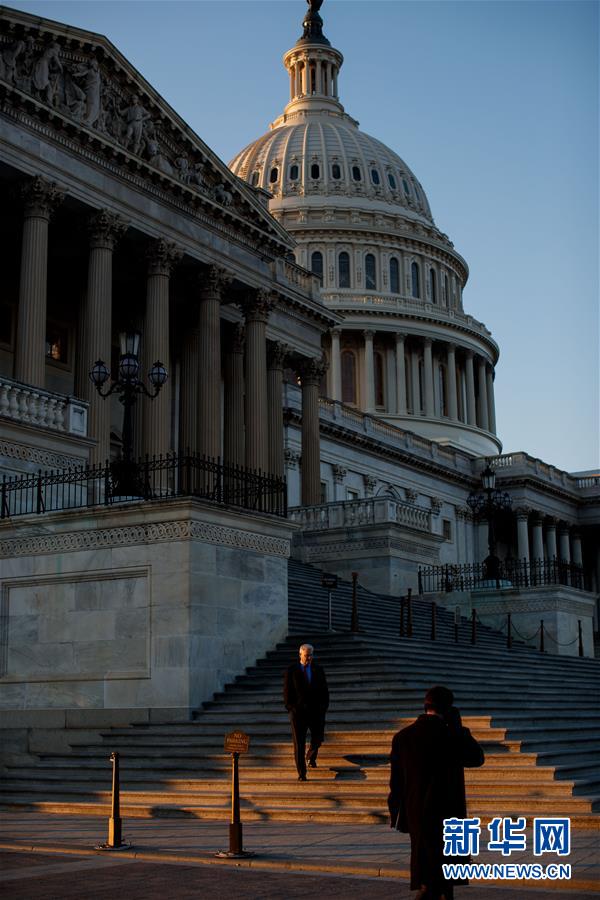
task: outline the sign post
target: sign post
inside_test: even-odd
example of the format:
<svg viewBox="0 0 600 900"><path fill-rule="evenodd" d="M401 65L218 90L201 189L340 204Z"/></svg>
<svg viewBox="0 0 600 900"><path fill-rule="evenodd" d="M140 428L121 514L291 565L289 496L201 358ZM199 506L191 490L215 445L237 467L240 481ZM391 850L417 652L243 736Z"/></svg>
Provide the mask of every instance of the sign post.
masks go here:
<svg viewBox="0 0 600 900"><path fill-rule="evenodd" d="M229 827L229 850L217 852L216 857L229 858L252 857L254 853L243 850L242 826L240 815L239 770L239 755L248 751L250 740L249 736L241 731L234 731L225 736L224 746L225 752L230 752L232 757L231 811L231 815Z"/></svg>
<svg viewBox="0 0 600 900"><path fill-rule="evenodd" d="M328 626L327 630L331 632L334 630L332 626L332 591L338 588L338 579L336 575L324 573L322 575L322 585L328 592Z"/></svg>

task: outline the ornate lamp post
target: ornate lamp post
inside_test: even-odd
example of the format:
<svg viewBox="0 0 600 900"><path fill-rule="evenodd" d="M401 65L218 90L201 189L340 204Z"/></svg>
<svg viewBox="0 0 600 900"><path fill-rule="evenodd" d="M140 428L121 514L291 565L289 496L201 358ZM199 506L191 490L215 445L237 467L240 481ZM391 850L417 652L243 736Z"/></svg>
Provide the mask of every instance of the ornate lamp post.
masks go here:
<svg viewBox="0 0 600 900"><path fill-rule="evenodd" d="M484 561L484 578L491 580L499 580L500 574L500 561L496 554L496 543L494 523L495 517L498 512L509 510L511 506L511 499L507 492L503 492L495 488L496 474L488 462L481 475L483 488L483 493L471 492L466 500L476 520L487 519L488 525L488 555Z"/></svg>
<svg viewBox="0 0 600 900"><path fill-rule="evenodd" d="M120 355L117 377L106 391L101 390L111 378L111 374L105 362L99 359L95 362L89 376L101 397L106 398L115 393L119 394L119 399L124 409L121 458L112 465L112 473L114 482L113 495L137 496L143 493L139 480L136 465L133 458L132 421L132 411L137 399L138 394L144 394L152 400L156 397L167 380L168 374L162 363L157 360L148 371L148 378L153 390L149 390L139 377L140 363L138 358L140 335L136 330L120 333Z"/></svg>

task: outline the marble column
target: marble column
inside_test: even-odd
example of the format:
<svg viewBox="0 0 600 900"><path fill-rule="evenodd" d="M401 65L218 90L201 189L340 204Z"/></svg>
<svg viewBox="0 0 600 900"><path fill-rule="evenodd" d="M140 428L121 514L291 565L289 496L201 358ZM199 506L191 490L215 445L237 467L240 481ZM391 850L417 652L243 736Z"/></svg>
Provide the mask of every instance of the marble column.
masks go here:
<svg viewBox="0 0 600 900"><path fill-rule="evenodd" d="M363 382L364 388L364 407L366 412L373 412L375 408L374 361L373 341L374 335L373 331L368 330L363 332L364 342L364 378Z"/></svg>
<svg viewBox="0 0 600 900"><path fill-rule="evenodd" d="M419 355L417 349L413 348L411 351L411 383L412 411L413 415L417 416L421 415L420 377L419 364Z"/></svg>
<svg viewBox="0 0 600 900"><path fill-rule="evenodd" d="M396 346L395 350L396 364L396 410L398 415L406 415L406 379L405 356L405 339L406 335L402 333L396 333Z"/></svg>
<svg viewBox="0 0 600 900"><path fill-rule="evenodd" d="M222 298L232 279L224 269L216 266L209 266L199 294L199 328L200 344L199 348L198 417L197 446L200 453L212 458L222 457L221 430L221 357L220 334L220 306Z"/></svg>
<svg viewBox="0 0 600 900"><path fill-rule="evenodd" d="M571 562L570 542L569 537L569 530L568 525L561 523L558 530L558 539L559 561L569 563Z"/></svg>
<svg viewBox="0 0 600 900"><path fill-rule="evenodd" d="M76 390L77 396L88 401L88 436L96 440L96 444L90 451L90 464L104 464L110 457L111 400L100 397L89 377L89 373L95 361L103 359L110 368L112 345L112 268L114 247L127 228L127 222L105 209L91 215L88 223L89 239L89 251L87 281L87 289L81 314L80 341L77 357Z"/></svg>
<svg viewBox="0 0 600 900"><path fill-rule="evenodd" d="M200 385L199 374L200 349L199 312L197 297L201 276L196 276L190 286L192 295L189 302L186 317L182 323L183 330L181 352L180 383L179 451L185 454L189 453L194 454L198 453L198 390Z"/></svg>
<svg viewBox="0 0 600 900"><path fill-rule="evenodd" d="M151 242L147 251L148 270L147 277L146 308L143 333L141 339L141 354L142 362L140 378L146 380L148 371L155 361L159 361L166 367L169 378L156 398L152 399L145 397L141 397L143 432L142 453L151 455L168 453L171 449L171 415L169 297L170 277L173 268L182 257L182 251L173 244L160 238Z"/></svg>
<svg viewBox="0 0 600 900"><path fill-rule="evenodd" d="M276 342L270 345L267 355L268 435L269 444L268 451L268 473L281 479L284 475L284 439L282 393L283 377L283 371L289 348L287 344Z"/></svg>
<svg viewBox="0 0 600 900"><path fill-rule="evenodd" d="M496 418L495 407L494 384L494 369L490 364L487 368L486 380L487 386L487 399L489 423L489 431L494 434L496 434Z"/></svg>
<svg viewBox="0 0 600 900"><path fill-rule="evenodd" d="M548 560L552 560L556 559L558 555L557 553L556 520L549 517L546 521L546 553Z"/></svg>
<svg viewBox="0 0 600 900"><path fill-rule="evenodd" d="M481 357L478 358L478 398L477 419L479 427L485 431L489 431L489 423L487 395L486 361Z"/></svg>
<svg viewBox="0 0 600 900"><path fill-rule="evenodd" d="M248 294L242 304L245 320L246 346L246 365L245 369L246 385L245 403L246 441L246 466L266 472L269 466L268 437L267 367L266 354L266 326L269 314L274 304L273 296L266 290L259 290Z"/></svg>
<svg viewBox="0 0 600 900"><path fill-rule="evenodd" d="M466 390L467 406L467 424L473 426L477 426L476 415L475 392L473 357L473 351L467 351L465 357Z"/></svg>
<svg viewBox="0 0 600 900"><path fill-rule="evenodd" d="M224 460L227 465L245 466L244 395L245 391L244 380L244 330L242 325L238 324L234 328L230 338L227 342L227 351L225 355L224 366Z"/></svg>
<svg viewBox="0 0 600 900"><path fill-rule="evenodd" d="M581 536L579 533L573 532L571 536L571 548L572 552L571 556L573 564L579 566L583 566L582 543Z"/></svg>
<svg viewBox="0 0 600 900"><path fill-rule="evenodd" d="M302 444L301 467L301 501L303 506L319 505L321 497L320 484L320 443L319 420L319 386L325 370L325 365L322 359L310 358L302 361L300 368L300 373L302 388Z"/></svg>
<svg viewBox="0 0 600 900"><path fill-rule="evenodd" d="M341 329L335 328L331 332L331 398L336 401L341 401L342 397L341 374L341 356L340 345Z"/></svg>
<svg viewBox="0 0 600 900"><path fill-rule="evenodd" d="M529 510L525 508L520 508L516 510L517 526L517 555L520 560L526 560L528 564L530 557L529 549L528 518Z"/></svg>
<svg viewBox="0 0 600 900"><path fill-rule="evenodd" d="M17 381L41 388L45 388L45 361L48 243L49 222L54 209L64 200L64 195L55 184L37 176L22 185L21 192L24 203L18 315L14 369L14 376Z"/></svg>
<svg viewBox="0 0 600 900"><path fill-rule="evenodd" d="M425 415L428 417L434 417L435 411L433 377L432 342L430 338L424 338L424 395Z"/></svg>
<svg viewBox="0 0 600 900"><path fill-rule="evenodd" d="M532 558L535 560L544 560L544 554L543 527L541 517L537 515L533 518L532 529Z"/></svg>
<svg viewBox="0 0 600 900"><path fill-rule="evenodd" d="M449 343L447 346L447 379L448 401L448 417L455 422L458 418L458 401L457 390L456 367L456 345Z"/></svg>

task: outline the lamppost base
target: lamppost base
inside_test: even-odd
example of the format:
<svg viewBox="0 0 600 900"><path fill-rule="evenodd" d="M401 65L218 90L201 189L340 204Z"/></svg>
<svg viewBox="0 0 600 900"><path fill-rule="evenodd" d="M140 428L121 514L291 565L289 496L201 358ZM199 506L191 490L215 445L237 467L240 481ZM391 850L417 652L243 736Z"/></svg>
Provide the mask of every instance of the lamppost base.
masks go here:
<svg viewBox="0 0 600 900"><path fill-rule="evenodd" d="M242 850L240 851L220 851L214 854L216 858L219 858L235 859L240 858L250 858L256 856L255 852Z"/></svg>
<svg viewBox="0 0 600 900"><path fill-rule="evenodd" d="M133 845L127 842L123 842L117 846L109 845L108 843L97 845L93 848L96 850L101 851L121 851L128 850L132 849Z"/></svg>

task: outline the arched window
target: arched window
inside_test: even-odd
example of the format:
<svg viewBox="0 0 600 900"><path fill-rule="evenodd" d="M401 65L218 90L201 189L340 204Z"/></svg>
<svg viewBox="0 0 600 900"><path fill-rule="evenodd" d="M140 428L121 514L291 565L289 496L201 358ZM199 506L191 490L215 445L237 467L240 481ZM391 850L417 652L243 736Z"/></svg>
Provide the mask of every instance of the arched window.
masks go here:
<svg viewBox="0 0 600 900"><path fill-rule="evenodd" d="M448 416L447 403L447 395L446 380L445 367L440 364L439 369L439 382L440 412L440 416Z"/></svg>
<svg viewBox="0 0 600 900"><path fill-rule="evenodd" d="M356 360L354 352L348 350L344 350L341 355L342 393L342 402L350 404L356 404Z"/></svg>
<svg viewBox="0 0 600 900"><path fill-rule="evenodd" d="M381 408L385 406L384 397L384 360L382 352L374 352L374 386L375 406Z"/></svg>
<svg viewBox="0 0 600 900"><path fill-rule="evenodd" d="M367 290L376 290L376 264L374 255L369 253L365 258L365 286Z"/></svg>
<svg viewBox="0 0 600 900"><path fill-rule="evenodd" d="M380 185L380 176L378 170L372 167L371 172L371 178L374 185Z"/></svg>
<svg viewBox="0 0 600 900"><path fill-rule="evenodd" d="M431 302L435 304L437 303L437 290L436 273L434 269L430 267L429 272Z"/></svg>
<svg viewBox="0 0 600 900"><path fill-rule="evenodd" d="M340 180L341 178L341 168L339 164L335 163L332 166L332 178L335 180Z"/></svg>
<svg viewBox="0 0 600 900"><path fill-rule="evenodd" d="M258 171L254 171L251 176L251 185L255 187L258 186L259 182L259 173Z"/></svg>
<svg viewBox="0 0 600 900"><path fill-rule="evenodd" d="M270 169L269 182L273 184L277 182L279 176L278 167L274 167Z"/></svg>
<svg viewBox="0 0 600 900"><path fill-rule="evenodd" d="M310 170L310 174L312 179L319 179L320 175L320 168L319 164L313 163L311 166Z"/></svg>
<svg viewBox="0 0 600 900"><path fill-rule="evenodd" d="M396 257L392 257L390 260L389 274L390 282L390 291L396 294L400 293L399 284L400 286L399 271L399 263Z"/></svg>
<svg viewBox="0 0 600 900"><path fill-rule="evenodd" d="M289 177L291 181L296 181L299 177L299 166L296 164L291 164L289 172Z"/></svg>
<svg viewBox="0 0 600 900"><path fill-rule="evenodd" d="M394 175L390 172L388 174L388 180L390 187L392 190L396 190L397 188L396 180Z"/></svg>
<svg viewBox="0 0 600 900"><path fill-rule="evenodd" d="M323 254L319 251L314 251L311 256L311 270L315 275L319 277L321 284L323 283Z"/></svg>
<svg viewBox="0 0 600 900"><path fill-rule="evenodd" d="M352 177L354 181L360 182L362 179L362 175L360 167L355 165L356 166L352 166Z"/></svg>
<svg viewBox="0 0 600 900"><path fill-rule="evenodd" d="M419 267L417 263L413 261L411 265L412 296L416 298L420 298L420 278Z"/></svg>
<svg viewBox="0 0 600 900"><path fill-rule="evenodd" d="M407 196L410 196L410 189L407 181L403 177L402 182L404 189L404 191Z"/></svg>
<svg viewBox="0 0 600 900"><path fill-rule="evenodd" d="M340 288L348 288L351 286L350 281L350 261L349 254L344 251L339 254L338 263L338 280Z"/></svg>
<svg viewBox="0 0 600 900"><path fill-rule="evenodd" d="M446 306L450 306L449 285L448 275L444 275L444 291Z"/></svg>

